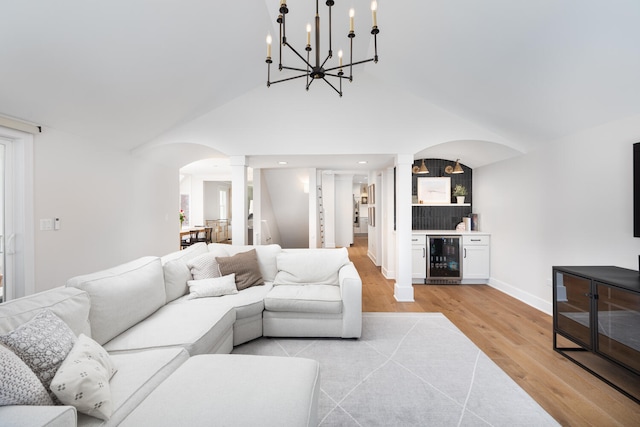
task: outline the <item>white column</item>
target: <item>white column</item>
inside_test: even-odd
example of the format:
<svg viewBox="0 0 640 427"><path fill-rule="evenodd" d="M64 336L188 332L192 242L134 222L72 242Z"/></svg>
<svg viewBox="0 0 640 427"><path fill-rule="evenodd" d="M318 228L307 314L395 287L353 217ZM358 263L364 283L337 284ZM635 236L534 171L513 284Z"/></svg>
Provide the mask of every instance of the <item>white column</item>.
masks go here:
<svg viewBox="0 0 640 427"><path fill-rule="evenodd" d="M325 241L324 246L326 248L336 248L335 208L335 176L333 171L323 171L322 178L322 190L324 214L324 237Z"/></svg>
<svg viewBox="0 0 640 427"><path fill-rule="evenodd" d="M317 170L313 168L308 169L309 180L308 185L309 195L309 248L317 248L318 246L318 212Z"/></svg>
<svg viewBox="0 0 640 427"><path fill-rule="evenodd" d="M412 219L411 195L412 181L412 173L413 155L401 154L396 155L396 280L394 288L394 296L398 302L414 302L414 294L412 284L412 259L411 255Z"/></svg>
<svg viewBox="0 0 640 427"><path fill-rule="evenodd" d="M230 161L232 172L232 243L235 245L247 245L248 213L247 198L247 173L246 156L230 156Z"/></svg>
<svg viewBox="0 0 640 427"><path fill-rule="evenodd" d="M395 279L396 271L396 255L395 240L396 232L394 228L394 195L395 191L394 180L394 168L390 167L384 171L383 178L383 193L381 200L383 204L382 208L383 216L383 225L381 246L383 257L383 261L381 269L382 274L388 279Z"/></svg>
<svg viewBox="0 0 640 427"><path fill-rule="evenodd" d="M262 174L261 169L255 168L253 171L253 245L261 245L262 227Z"/></svg>

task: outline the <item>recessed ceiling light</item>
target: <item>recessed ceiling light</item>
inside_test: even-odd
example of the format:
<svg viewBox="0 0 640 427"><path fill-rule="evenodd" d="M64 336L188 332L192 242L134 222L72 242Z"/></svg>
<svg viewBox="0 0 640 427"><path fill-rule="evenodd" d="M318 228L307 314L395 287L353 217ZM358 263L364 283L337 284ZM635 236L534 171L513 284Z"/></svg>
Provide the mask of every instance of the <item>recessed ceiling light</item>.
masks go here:
<svg viewBox="0 0 640 427"><path fill-rule="evenodd" d="M286 165L289 163L286 161L279 161L278 164L281 165Z"/></svg>
<svg viewBox="0 0 640 427"><path fill-rule="evenodd" d="M364 160L360 161L358 161L358 164L367 164L368 162Z"/></svg>

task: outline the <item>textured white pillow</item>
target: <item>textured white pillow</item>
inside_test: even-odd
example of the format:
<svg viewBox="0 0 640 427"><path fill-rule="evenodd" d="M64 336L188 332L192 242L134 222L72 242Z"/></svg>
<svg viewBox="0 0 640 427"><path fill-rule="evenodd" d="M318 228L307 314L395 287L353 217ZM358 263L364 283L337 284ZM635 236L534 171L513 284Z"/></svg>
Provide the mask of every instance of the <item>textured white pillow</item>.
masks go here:
<svg viewBox="0 0 640 427"><path fill-rule="evenodd" d="M188 281L190 292L188 299L192 299L206 297L216 297L226 295L237 294L238 292L235 282L235 274L230 274L225 276L214 278Z"/></svg>
<svg viewBox="0 0 640 427"><path fill-rule="evenodd" d="M44 309L28 322L6 335L0 337L0 341L4 344L23 360L28 367L34 372L47 391L56 372L67 356L76 341L76 337L68 326L58 317L48 309Z"/></svg>
<svg viewBox="0 0 640 427"><path fill-rule="evenodd" d="M11 351L2 345L0 345L0 406L13 405L53 405L52 401L43 385L37 377L22 360Z"/></svg>
<svg viewBox="0 0 640 427"><path fill-rule="evenodd" d="M76 343L54 377L51 383L51 390L63 404L74 406L78 411L107 421L113 413L113 403L110 389L109 380L117 370L107 352L96 342L82 333Z"/></svg>
<svg viewBox="0 0 640 427"><path fill-rule="evenodd" d="M190 270L194 280L198 280L221 277L219 266L214 253L208 252L187 261L187 265Z"/></svg>

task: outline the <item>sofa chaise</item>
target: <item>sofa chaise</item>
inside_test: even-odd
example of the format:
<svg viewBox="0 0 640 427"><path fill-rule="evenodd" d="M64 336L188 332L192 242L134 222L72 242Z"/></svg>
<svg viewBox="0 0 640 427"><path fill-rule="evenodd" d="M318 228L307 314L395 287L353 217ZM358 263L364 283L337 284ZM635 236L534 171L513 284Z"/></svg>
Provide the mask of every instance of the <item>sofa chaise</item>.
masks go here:
<svg viewBox="0 0 640 427"><path fill-rule="evenodd" d="M361 331L361 281L345 249L281 249L278 245L238 246L200 243L162 257L144 257L110 269L73 278L63 287L0 304L0 347L8 335L25 329L44 311L67 326L76 342L88 339L107 353L116 370L107 382L110 389L110 414L77 409L73 404L30 406L4 403L0 387L0 425L98 426L173 425L262 425L295 426L316 424L319 387L319 367L317 362L305 359L230 355L232 347L262 336L359 338ZM216 271L216 277L207 277L207 271Z"/></svg>

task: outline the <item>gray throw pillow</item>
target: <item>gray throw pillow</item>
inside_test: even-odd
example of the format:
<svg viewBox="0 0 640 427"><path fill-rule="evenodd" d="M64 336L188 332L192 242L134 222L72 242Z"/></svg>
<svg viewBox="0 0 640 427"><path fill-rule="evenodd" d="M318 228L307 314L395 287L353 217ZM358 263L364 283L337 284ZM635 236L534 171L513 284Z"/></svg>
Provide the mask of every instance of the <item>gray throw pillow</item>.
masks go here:
<svg viewBox="0 0 640 427"><path fill-rule="evenodd" d="M0 344L0 406L17 405L53 405L51 398L40 381L24 362L10 350Z"/></svg>
<svg viewBox="0 0 640 427"><path fill-rule="evenodd" d="M58 369L75 344L76 338L74 334L65 322L48 309L44 309L28 322L21 325L12 332L0 337L0 341L16 354L35 374L49 393L50 384Z"/></svg>
<svg viewBox="0 0 640 427"><path fill-rule="evenodd" d="M216 261L218 262L221 275L224 276L231 274L235 274L235 280L236 286L239 291L252 286L264 284L257 258L256 249L239 253L230 257L216 257Z"/></svg>

